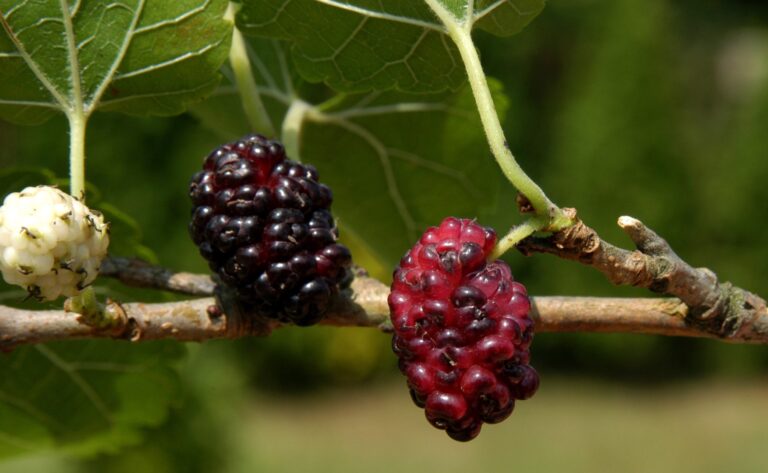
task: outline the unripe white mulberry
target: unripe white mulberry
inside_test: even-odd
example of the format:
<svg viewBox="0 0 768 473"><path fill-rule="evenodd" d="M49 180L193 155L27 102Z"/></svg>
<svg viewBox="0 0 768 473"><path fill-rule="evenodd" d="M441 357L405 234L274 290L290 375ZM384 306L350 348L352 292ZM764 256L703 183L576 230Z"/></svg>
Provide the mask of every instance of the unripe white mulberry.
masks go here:
<svg viewBox="0 0 768 473"><path fill-rule="evenodd" d="M46 186L26 187L22 192L8 194L0 208L0 269L6 282L24 287L31 296L43 300L52 300L62 296L74 296L94 281L109 244L108 227L100 213L91 210L78 200L56 188Z"/></svg>

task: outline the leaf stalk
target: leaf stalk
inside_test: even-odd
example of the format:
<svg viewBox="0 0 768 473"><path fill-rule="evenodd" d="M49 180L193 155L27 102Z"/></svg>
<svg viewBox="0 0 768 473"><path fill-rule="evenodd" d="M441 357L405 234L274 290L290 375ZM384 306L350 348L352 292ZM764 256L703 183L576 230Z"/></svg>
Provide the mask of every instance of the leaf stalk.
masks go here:
<svg viewBox="0 0 768 473"><path fill-rule="evenodd" d="M517 162L507 143L478 53L471 36L471 26L472 18L465 18L463 24L437 0L424 0L445 26L448 35L457 47L462 58L484 130L492 153L503 173L516 189L528 199L537 215L544 218L528 221L522 229L534 224L541 226L535 230L554 230L568 226L570 222L559 207L549 200L541 188L528 176ZM509 238L516 238L513 234Z"/></svg>
<svg viewBox="0 0 768 473"><path fill-rule="evenodd" d="M236 26L233 26L233 34L229 57L229 61L233 71L237 88L242 100L242 106L253 131L270 136L274 136L275 129L259 93L259 89L252 72L251 63L248 55L247 46L243 36ZM225 17L233 21L238 7L230 2L227 12Z"/></svg>
<svg viewBox="0 0 768 473"><path fill-rule="evenodd" d="M296 161L301 161L300 148L302 127L308 113L313 109L312 105L295 97L287 111L282 124L281 138L287 154L290 158Z"/></svg>
<svg viewBox="0 0 768 473"><path fill-rule="evenodd" d="M70 155L69 159L70 165L70 194L81 201L85 201L85 137L88 118L85 114L79 113L69 113L67 116L69 121L70 135Z"/></svg>

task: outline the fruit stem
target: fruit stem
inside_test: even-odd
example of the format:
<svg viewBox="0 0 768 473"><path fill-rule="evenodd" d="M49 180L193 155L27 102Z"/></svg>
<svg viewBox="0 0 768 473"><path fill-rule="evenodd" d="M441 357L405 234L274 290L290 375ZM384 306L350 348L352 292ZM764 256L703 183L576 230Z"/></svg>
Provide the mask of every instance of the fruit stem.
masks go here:
<svg viewBox="0 0 768 473"><path fill-rule="evenodd" d="M499 258L509 250L517 245L522 240L530 236L548 225L549 221L548 217L533 217L518 225L513 227L497 244L488 259L492 261Z"/></svg>
<svg viewBox="0 0 768 473"><path fill-rule="evenodd" d="M93 288L89 286L83 290L78 295L68 298L63 305L66 311L78 314L78 320L87 325L96 328L107 328L111 322L104 317L103 309L98 302Z"/></svg>
<svg viewBox="0 0 768 473"><path fill-rule="evenodd" d="M70 194L74 197L84 202L85 200L85 138L87 121L88 119L86 115L81 113L70 113L68 116L70 132Z"/></svg>
<svg viewBox="0 0 768 473"><path fill-rule="evenodd" d="M236 85L242 100L242 106L253 131L270 136L275 135L275 130L261 98L258 87L252 73L251 65L247 50L247 46L242 34L234 24L237 11L240 7L230 1L225 17L233 22L233 33L231 47L229 53L229 61L234 74Z"/></svg>
<svg viewBox="0 0 768 473"><path fill-rule="evenodd" d="M516 189L530 201L537 215L548 218L545 227L562 219L562 211L549 200L543 191L521 168L508 146L479 57L471 36L472 18L466 19L464 24L447 10L439 0L425 0L446 28L447 34L457 46L466 69L468 78L491 150L503 173Z"/></svg>
<svg viewBox="0 0 768 473"><path fill-rule="evenodd" d="M297 98L294 98L286 113L282 126L281 139L286 150L286 154L294 161L301 161L300 152L300 146L302 126L307 114L314 106Z"/></svg>

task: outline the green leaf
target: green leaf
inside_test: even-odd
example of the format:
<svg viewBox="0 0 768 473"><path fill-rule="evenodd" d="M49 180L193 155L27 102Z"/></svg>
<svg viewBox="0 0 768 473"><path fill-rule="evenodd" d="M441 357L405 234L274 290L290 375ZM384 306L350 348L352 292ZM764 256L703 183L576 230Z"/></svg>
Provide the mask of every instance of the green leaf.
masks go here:
<svg viewBox="0 0 768 473"><path fill-rule="evenodd" d="M218 69L227 57L232 25L223 18L227 0L181 0L170 2L159 0L62 0L22 1L0 0L0 117L19 123L30 124L43 121L57 111L86 117L98 109L140 114L170 115L182 112L189 102L199 100L213 90L218 81Z"/></svg>
<svg viewBox="0 0 768 473"><path fill-rule="evenodd" d="M480 0L475 3L473 27L487 31L498 36L510 36L518 33L542 12L547 0ZM469 1L459 1L464 5ZM448 3L446 0L441 3Z"/></svg>
<svg viewBox="0 0 768 473"><path fill-rule="evenodd" d="M466 87L457 94L411 95L393 92L350 97L318 117L310 118L302 135L301 158L318 166L322 179L335 191L334 212L338 217L343 237L364 245L388 273L428 225L437 225L447 215L484 219L501 191L502 180L496 164L489 154L470 89ZM497 93L497 105L503 112L506 103L498 87L494 87Z"/></svg>
<svg viewBox="0 0 768 473"><path fill-rule="evenodd" d="M139 442L142 428L160 425L177 394L177 376L170 366L183 352L183 347L177 343L156 343L134 344L110 341L85 341L21 347L10 354L0 354L0 459L55 449L59 449L79 454L89 454L101 451L115 452L119 447Z"/></svg>
<svg viewBox="0 0 768 473"><path fill-rule="evenodd" d="M292 51L298 70L307 80L326 83L334 89L352 92L393 89L416 93L439 92L458 89L465 80L464 69L457 50L447 35L447 25L438 19L426 2L414 0L287 0L245 0L237 18L238 27L246 34L273 37L291 41L294 46ZM544 0L438 0L452 16L451 23L468 28L476 27L498 35L510 35L518 32L544 8Z"/></svg>

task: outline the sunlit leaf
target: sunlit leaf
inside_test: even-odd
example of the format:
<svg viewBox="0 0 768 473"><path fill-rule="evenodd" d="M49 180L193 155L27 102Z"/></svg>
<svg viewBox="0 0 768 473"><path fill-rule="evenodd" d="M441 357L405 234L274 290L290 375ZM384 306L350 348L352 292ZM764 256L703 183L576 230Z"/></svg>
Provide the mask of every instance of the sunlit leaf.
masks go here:
<svg viewBox="0 0 768 473"><path fill-rule="evenodd" d="M323 81L337 90L351 91L396 89L403 91L424 93L458 89L464 81L465 73L458 52L446 33L447 25L440 21L424 0L393 0L384 2L376 0L244 0L237 24L247 34L273 37L288 40L293 43L292 53L301 74L310 81ZM544 8L544 0L438 0L452 15L450 22L461 27L484 29L496 35L510 35L518 32Z"/></svg>
<svg viewBox="0 0 768 473"><path fill-rule="evenodd" d="M226 58L230 40L231 24L223 18L227 0L100 0L40 1L0 0L0 117L19 123L39 123L58 111L71 115L88 115L98 109L144 114L173 114L182 112L190 102L200 99L212 91L218 80L218 69Z"/></svg>

